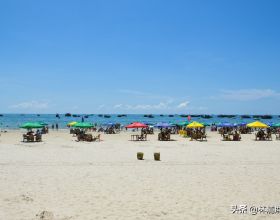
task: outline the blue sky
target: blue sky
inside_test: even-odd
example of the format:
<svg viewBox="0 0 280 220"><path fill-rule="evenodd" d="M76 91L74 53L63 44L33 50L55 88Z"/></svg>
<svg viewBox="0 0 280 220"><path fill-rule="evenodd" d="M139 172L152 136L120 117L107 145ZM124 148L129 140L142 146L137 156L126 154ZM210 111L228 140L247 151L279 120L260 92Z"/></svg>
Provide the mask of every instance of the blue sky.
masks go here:
<svg viewBox="0 0 280 220"><path fill-rule="evenodd" d="M0 102L0 112L9 113L62 113L66 112L85 113L197 113L280 114L280 91L279 86L280 74L280 13L280 2L276 0L240 0L178 1L150 0L126 1L120 0L80 1L62 0L56 1L12 0L0 2Z"/></svg>

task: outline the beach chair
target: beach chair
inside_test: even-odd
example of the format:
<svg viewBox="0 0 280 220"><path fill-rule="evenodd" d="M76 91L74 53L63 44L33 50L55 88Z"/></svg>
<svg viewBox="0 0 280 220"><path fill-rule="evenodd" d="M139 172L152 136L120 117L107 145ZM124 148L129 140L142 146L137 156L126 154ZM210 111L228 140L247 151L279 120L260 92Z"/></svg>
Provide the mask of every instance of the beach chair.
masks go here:
<svg viewBox="0 0 280 220"><path fill-rule="evenodd" d="M40 134L36 134L35 137L35 141L37 142L41 142L42 140L42 135Z"/></svg>
<svg viewBox="0 0 280 220"><path fill-rule="evenodd" d="M202 134L201 139L203 142L204 138L206 142L207 140L207 136L204 132L204 134Z"/></svg>
<svg viewBox="0 0 280 220"><path fill-rule="evenodd" d="M96 140L101 141L101 134L98 134L97 136L93 138L93 141L98 141Z"/></svg>
<svg viewBox="0 0 280 220"><path fill-rule="evenodd" d="M23 142L27 141L26 142L28 141L28 135L27 134L23 134Z"/></svg>
<svg viewBox="0 0 280 220"><path fill-rule="evenodd" d="M269 134L266 134L265 139L267 140L271 140L272 142L272 137L271 133L267 133Z"/></svg>
<svg viewBox="0 0 280 220"><path fill-rule="evenodd" d="M147 134L140 134L142 135L138 136L138 141L146 141L147 139Z"/></svg>

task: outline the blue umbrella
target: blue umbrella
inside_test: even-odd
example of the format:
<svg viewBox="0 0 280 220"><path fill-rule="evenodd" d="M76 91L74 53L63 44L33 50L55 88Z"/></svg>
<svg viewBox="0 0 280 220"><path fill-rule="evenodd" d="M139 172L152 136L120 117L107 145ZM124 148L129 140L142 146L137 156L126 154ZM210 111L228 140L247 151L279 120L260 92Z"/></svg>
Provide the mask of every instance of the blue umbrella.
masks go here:
<svg viewBox="0 0 280 220"><path fill-rule="evenodd" d="M161 128L165 128L174 127L175 125L164 122L160 122L158 123L153 127Z"/></svg>
<svg viewBox="0 0 280 220"><path fill-rule="evenodd" d="M221 127L235 127L238 125L236 124L229 123L227 122L223 122L225 123L220 123L216 126Z"/></svg>
<svg viewBox="0 0 280 220"><path fill-rule="evenodd" d="M116 125L116 123L110 122L108 123L104 123L103 126L112 126Z"/></svg>
<svg viewBox="0 0 280 220"><path fill-rule="evenodd" d="M240 122L242 123L239 123L236 125L241 126L246 126L248 124L244 122Z"/></svg>

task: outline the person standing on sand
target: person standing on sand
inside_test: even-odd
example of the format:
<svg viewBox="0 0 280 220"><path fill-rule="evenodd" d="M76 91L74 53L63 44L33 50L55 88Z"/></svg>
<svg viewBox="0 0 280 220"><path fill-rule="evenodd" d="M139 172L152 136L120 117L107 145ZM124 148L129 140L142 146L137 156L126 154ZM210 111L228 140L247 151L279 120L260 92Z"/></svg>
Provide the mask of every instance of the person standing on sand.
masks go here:
<svg viewBox="0 0 280 220"><path fill-rule="evenodd" d="M56 123L56 130L58 130L58 123Z"/></svg>

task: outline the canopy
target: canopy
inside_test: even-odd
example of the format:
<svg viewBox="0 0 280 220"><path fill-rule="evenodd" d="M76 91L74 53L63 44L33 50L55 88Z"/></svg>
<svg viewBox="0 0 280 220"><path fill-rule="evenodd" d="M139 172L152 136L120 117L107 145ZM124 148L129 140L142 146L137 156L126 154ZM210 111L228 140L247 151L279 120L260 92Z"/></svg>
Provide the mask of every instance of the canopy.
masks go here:
<svg viewBox="0 0 280 220"><path fill-rule="evenodd" d="M131 124L126 126L126 128L144 128L149 127L147 125L139 122L135 122Z"/></svg>
<svg viewBox="0 0 280 220"><path fill-rule="evenodd" d="M205 126L210 126L210 124L206 122L202 122L201 124Z"/></svg>
<svg viewBox="0 0 280 220"><path fill-rule="evenodd" d="M40 121L42 122L38 122L38 124L40 124L44 126L47 126L48 124L44 122Z"/></svg>
<svg viewBox="0 0 280 220"><path fill-rule="evenodd" d="M180 126L185 126L191 123L189 122L185 121L183 122L175 123Z"/></svg>
<svg viewBox="0 0 280 220"><path fill-rule="evenodd" d="M277 124L273 124L272 127L280 127L280 123L275 123Z"/></svg>
<svg viewBox="0 0 280 220"><path fill-rule="evenodd" d="M73 127L80 128L91 128L95 126L91 123L85 122L79 122L75 124L74 123Z"/></svg>
<svg viewBox="0 0 280 220"><path fill-rule="evenodd" d="M254 128L265 128L269 127L269 126L259 121L257 121L247 124L247 127Z"/></svg>
<svg viewBox="0 0 280 220"><path fill-rule="evenodd" d="M27 129L38 128L42 128L45 126L36 122L28 122L19 127L22 128Z"/></svg>
<svg viewBox="0 0 280 220"><path fill-rule="evenodd" d="M235 127L238 125L236 124L229 123L227 122L223 122L225 123L220 123L216 126L221 127Z"/></svg>
<svg viewBox="0 0 280 220"><path fill-rule="evenodd" d="M246 126L248 124L244 122L241 122L236 125L241 126Z"/></svg>
<svg viewBox="0 0 280 220"><path fill-rule="evenodd" d="M67 126L72 126L78 123L79 122L74 121L69 123L68 122Z"/></svg>
<svg viewBox="0 0 280 220"><path fill-rule="evenodd" d="M159 128L163 128L174 127L175 125L168 123L164 122L160 122L155 125L153 126Z"/></svg>
<svg viewBox="0 0 280 220"><path fill-rule="evenodd" d="M204 125L195 121L193 122L188 125L187 124L187 128L200 128L204 127Z"/></svg>

